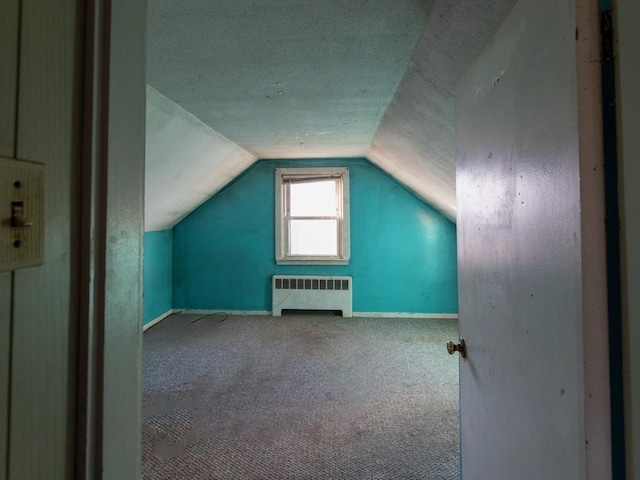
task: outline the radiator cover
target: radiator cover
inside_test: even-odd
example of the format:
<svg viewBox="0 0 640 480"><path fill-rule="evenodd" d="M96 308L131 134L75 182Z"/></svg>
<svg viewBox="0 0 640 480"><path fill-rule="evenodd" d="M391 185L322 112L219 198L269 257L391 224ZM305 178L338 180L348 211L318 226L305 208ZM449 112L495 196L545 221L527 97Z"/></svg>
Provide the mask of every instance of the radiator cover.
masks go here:
<svg viewBox="0 0 640 480"><path fill-rule="evenodd" d="M273 275L272 280L272 316L281 316L283 309L310 310L340 310L343 317L352 317L352 276L308 276L286 275Z"/></svg>

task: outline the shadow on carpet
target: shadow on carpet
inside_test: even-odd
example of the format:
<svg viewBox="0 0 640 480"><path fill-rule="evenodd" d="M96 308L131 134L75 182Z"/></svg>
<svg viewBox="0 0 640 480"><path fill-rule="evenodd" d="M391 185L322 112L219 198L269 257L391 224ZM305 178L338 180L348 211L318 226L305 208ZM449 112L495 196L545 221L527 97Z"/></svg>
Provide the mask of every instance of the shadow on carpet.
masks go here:
<svg viewBox="0 0 640 480"><path fill-rule="evenodd" d="M245 317L174 315L144 333L142 471L144 480L226 479L459 479L458 360L446 354L445 341L457 338L457 322L451 320L342 318L323 316Z"/></svg>

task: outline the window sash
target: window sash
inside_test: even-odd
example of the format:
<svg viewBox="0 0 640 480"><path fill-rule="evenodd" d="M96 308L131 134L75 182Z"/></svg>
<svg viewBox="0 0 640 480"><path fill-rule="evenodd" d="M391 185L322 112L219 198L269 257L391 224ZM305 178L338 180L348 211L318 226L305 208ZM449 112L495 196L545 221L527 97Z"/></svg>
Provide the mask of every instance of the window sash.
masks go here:
<svg viewBox="0 0 640 480"><path fill-rule="evenodd" d="M316 175L311 176L296 175L289 176L285 179L284 190L286 211L284 221L286 230L285 237L286 241L285 250L286 256L291 257L317 257L338 258L342 257L342 175ZM333 181L335 189L334 193L335 197L335 215L291 215L292 207L292 203L291 184L301 185L319 182ZM306 250L303 248L294 248L299 246L294 244L293 231L292 224L297 221L316 221L320 222L329 221L335 221L335 238L330 240L332 247L335 241L335 249L334 253L328 253L321 248L315 251L308 250L303 253L295 253L294 250Z"/></svg>
<svg viewBox="0 0 640 480"><path fill-rule="evenodd" d="M294 183L289 182L285 184L286 208L286 215L289 217L301 217L306 216L311 218L334 217L342 217L342 207L341 202L342 192L341 179L331 178L326 178L323 180L316 178L311 181L296 182ZM320 183L332 184L333 188L332 198L326 198L327 204L320 207L315 211L323 213L313 213L314 208L305 208L305 205L296 205L292 203L295 196L294 193L300 194L300 192L294 192L294 185L296 190L300 190L297 187L308 185L312 185L309 190L313 189L315 184L317 192L323 195L323 201L327 192L322 191L317 188ZM294 210L299 213L303 212L308 215L293 214ZM326 208L331 203L331 208Z"/></svg>
<svg viewBox="0 0 640 480"><path fill-rule="evenodd" d="M298 256L311 256L335 258L340 256L341 225L338 217L329 218L305 217L301 218L297 217L292 217L287 220L287 256L295 257ZM324 229L322 240L316 248L308 248L314 244L314 239L307 237L310 235L317 234L319 229Z"/></svg>
<svg viewBox="0 0 640 480"><path fill-rule="evenodd" d="M350 255L348 215L348 169L344 167L319 167L315 168L296 168L276 169L276 262L284 264L348 264ZM326 211L321 215L291 215L291 199L290 186L295 185L332 181L337 185L335 189L336 201L335 215L328 215ZM293 245L292 232L292 225L298 221L335 221L335 242L332 241L331 254L326 251L311 252ZM321 212L322 208L315 211Z"/></svg>

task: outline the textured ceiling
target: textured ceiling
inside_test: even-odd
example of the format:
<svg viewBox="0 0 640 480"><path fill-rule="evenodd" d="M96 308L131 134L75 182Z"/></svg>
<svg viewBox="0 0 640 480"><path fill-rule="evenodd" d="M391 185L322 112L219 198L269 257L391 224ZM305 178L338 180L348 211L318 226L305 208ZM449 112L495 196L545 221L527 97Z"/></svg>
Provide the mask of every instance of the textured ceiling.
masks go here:
<svg viewBox="0 0 640 480"><path fill-rule="evenodd" d="M455 220L456 210L455 167L455 103L454 90L459 80L482 50L500 21L514 2L510 0L451 0L434 2L425 31L416 48L400 85L384 116L367 156L371 160L425 200L434 205L450 218Z"/></svg>
<svg viewBox="0 0 640 480"><path fill-rule="evenodd" d="M292 158L365 156L454 220L455 214L454 88L457 81L482 48L514 0L221 0L148 0L148 93L146 230L168 229L258 158Z"/></svg>

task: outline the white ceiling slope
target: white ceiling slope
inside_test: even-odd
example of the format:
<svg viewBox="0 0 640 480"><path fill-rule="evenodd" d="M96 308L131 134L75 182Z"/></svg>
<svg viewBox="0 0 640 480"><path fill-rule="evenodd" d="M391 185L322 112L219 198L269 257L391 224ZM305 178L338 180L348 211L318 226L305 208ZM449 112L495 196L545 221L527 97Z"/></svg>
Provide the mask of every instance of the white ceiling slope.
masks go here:
<svg viewBox="0 0 640 480"><path fill-rule="evenodd" d="M171 228L208 198L219 190L254 162L256 158L234 143L214 131L191 114L147 85L145 209L145 231L152 231Z"/></svg>
<svg viewBox="0 0 640 480"><path fill-rule="evenodd" d="M456 213L455 161L455 103L454 90L459 80L482 50L500 21L513 4L515 0L447 0L434 2L424 35L420 39L399 87L385 114L367 155L369 159L454 221Z"/></svg>
<svg viewBox="0 0 640 480"><path fill-rule="evenodd" d="M146 231L169 228L258 158L367 157L451 218L455 218L454 86L514 0L205 0L148 0L148 107Z"/></svg>

